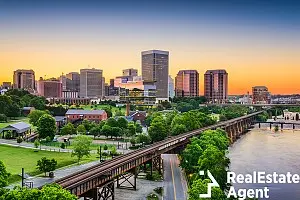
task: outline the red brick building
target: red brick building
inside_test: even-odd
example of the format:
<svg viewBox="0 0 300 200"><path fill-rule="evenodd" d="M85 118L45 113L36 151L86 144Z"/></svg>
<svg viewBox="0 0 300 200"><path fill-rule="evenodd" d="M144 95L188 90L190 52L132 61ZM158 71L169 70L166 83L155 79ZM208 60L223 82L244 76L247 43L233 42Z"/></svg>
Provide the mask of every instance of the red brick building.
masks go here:
<svg viewBox="0 0 300 200"><path fill-rule="evenodd" d="M90 121L101 122L99 121L106 120L107 118L107 113L103 110L91 110L69 109L66 114L66 116L67 122L71 122L72 123L77 121L86 119Z"/></svg>

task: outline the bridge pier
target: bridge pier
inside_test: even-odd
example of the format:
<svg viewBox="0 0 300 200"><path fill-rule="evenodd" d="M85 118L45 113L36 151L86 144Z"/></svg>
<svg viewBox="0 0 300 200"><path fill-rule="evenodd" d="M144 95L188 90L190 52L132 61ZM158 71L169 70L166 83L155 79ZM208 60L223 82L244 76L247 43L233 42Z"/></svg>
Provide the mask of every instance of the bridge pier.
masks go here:
<svg viewBox="0 0 300 200"><path fill-rule="evenodd" d="M137 167L134 168L127 173L122 174L118 176L117 177L117 188L126 189L131 189L136 190L136 187L137 183L136 185L137 173ZM130 186L127 186L121 185L125 183L129 183ZM133 176L133 184L130 180L130 178L132 178Z"/></svg>
<svg viewBox="0 0 300 200"><path fill-rule="evenodd" d="M151 176L153 172L153 169L157 170L159 173L160 174L162 174L163 169L162 168L163 164L162 163L163 159L162 161L161 155L157 156L152 158L152 163L151 167L152 165L151 172Z"/></svg>
<svg viewBox="0 0 300 200"><path fill-rule="evenodd" d="M83 196L84 200L114 200L114 180L110 181L103 186L101 187L97 187L90 190L81 196L82 198Z"/></svg>
<svg viewBox="0 0 300 200"><path fill-rule="evenodd" d="M112 200L116 199L114 197L115 190L114 192L114 182L113 180L109 182L101 188L97 188L98 192L97 198L94 200L98 199L96 200Z"/></svg>

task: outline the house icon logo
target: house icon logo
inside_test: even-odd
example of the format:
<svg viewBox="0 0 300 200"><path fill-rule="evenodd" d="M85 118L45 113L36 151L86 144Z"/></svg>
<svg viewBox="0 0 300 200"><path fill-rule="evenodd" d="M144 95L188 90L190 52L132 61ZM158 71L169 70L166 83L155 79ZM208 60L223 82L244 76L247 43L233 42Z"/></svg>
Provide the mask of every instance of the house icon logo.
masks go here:
<svg viewBox="0 0 300 200"><path fill-rule="evenodd" d="M200 194L200 198L211 198L212 187L220 187L219 185L213 176L210 172L211 171L207 170L207 174L210 179L212 182L213 183L208 183L208 185L207 194ZM205 174L205 172L203 171L201 171L199 172L200 176L204 176Z"/></svg>

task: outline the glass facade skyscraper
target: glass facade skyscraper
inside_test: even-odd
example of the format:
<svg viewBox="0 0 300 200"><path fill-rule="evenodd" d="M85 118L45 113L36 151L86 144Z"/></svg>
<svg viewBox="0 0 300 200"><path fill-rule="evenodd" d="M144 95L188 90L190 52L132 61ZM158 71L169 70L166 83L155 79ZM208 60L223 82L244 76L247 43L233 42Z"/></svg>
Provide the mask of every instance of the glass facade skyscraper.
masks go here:
<svg viewBox="0 0 300 200"><path fill-rule="evenodd" d="M155 82L157 92L156 93L157 100L168 100L168 86L169 64L169 52L167 51L155 50L150 50L148 51L143 51L142 54L142 79L145 81Z"/></svg>

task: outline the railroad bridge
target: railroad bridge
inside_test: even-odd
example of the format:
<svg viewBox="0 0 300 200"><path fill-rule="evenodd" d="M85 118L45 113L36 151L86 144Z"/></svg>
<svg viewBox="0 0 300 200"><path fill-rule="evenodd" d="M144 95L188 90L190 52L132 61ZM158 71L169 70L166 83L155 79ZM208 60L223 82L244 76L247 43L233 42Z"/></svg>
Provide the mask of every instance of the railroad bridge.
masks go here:
<svg viewBox="0 0 300 200"><path fill-rule="evenodd" d="M114 191L115 181L118 188L123 188L126 181L132 187L126 188L136 190L136 181L137 175L141 168L145 170L148 165L150 168L150 174L155 169L162 173L162 163L161 154L168 153L177 153L184 149L192 137L200 135L205 130L221 128L225 130L232 143L236 141L255 121L256 116L264 111L260 111L251 114L223 122L179 135L168 138L164 140L131 152L114 158L87 169L75 173L56 181L60 185L74 194L85 199L102 200L114 199Z"/></svg>

